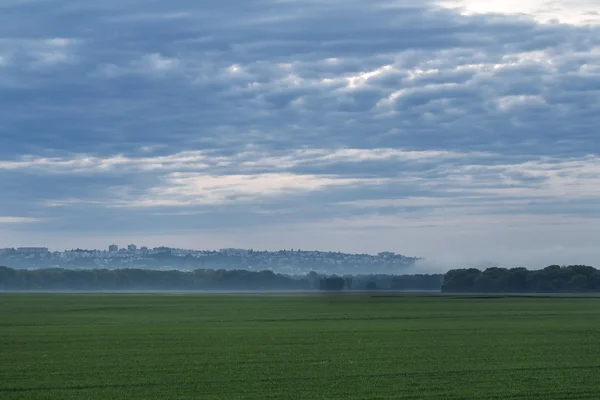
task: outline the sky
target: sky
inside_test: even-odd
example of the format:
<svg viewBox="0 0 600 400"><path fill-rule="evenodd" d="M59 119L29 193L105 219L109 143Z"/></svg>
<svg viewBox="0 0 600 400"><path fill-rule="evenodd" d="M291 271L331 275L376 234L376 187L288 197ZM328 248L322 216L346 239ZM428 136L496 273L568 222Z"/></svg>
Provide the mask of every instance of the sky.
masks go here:
<svg viewBox="0 0 600 400"><path fill-rule="evenodd" d="M508 266L540 267L551 263L600 265L600 14L595 0L501 0L492 2L471 0L301 0L206 1L178 0L2 0L0 10L0 247L45 246L55 249L104 248L113 243L205 249L228 247L263 249L294 249L376 253L383 250L425 258L438 269L486 260Z"/></svg>

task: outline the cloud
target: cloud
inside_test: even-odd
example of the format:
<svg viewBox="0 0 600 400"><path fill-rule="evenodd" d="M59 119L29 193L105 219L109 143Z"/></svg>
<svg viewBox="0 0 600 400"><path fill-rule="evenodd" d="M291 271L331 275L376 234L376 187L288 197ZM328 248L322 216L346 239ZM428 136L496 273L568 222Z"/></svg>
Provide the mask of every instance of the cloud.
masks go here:
<svg viewBox="0 0 600 400"><path fill-rule="evenodd" d="M121 15L113 17L108 18L108 22L120 22L125 23L144 22L163 21L178 20L192 17L188 13L184 12L178 12L174 12L162 13L134 13L126 15Z"/></svg>
<svg viewBox="0 0 600 400"><path fill-rule="evenodd" d="M497 14L524 15L534 18L538 21L545 23L559 22L571 24L600 24L600 16L596 0L578 0L566 2L562 1L534 0L499 0L491 2L486 2L475 0L443 0L436 3L443 7L454 8L458 8L463 15L484 14L488 14L493 13Z"/></svg>
<svg viewBox="0 0 600 400"><path fill-rule="evenodd" d="M371 196L365 195L350 201L332 197L325 202L345 207L350 214L354 207L370 210L433 209L446 207L483 214L508 213L531 213L548 206L564 203L592 201L600 197L600 159L595 155L571 158L540 157L534 160L517 157L511 160L498 153L460 153L445 151L414 151L388 148L370 149L303 149L281 155L273 154L251 147L242 152L226 156L199 151L189 151L167 155L131 156L118 155L105 158L77 155L66 158L41 158L25 157L20 160L0 162L0 170L17 171L26 176L33 174L53 180L52 176L79 176L82 182L113 176L120 182L109 187L109 198L105 198L106 186L98 186L97 192L87 193L85 197L47 200L46 205L61 205L84 204L111 207L187 207L251 203L258 204L267 198L286 203L286 197L304 192L331 191L336 188L359 188L364 192L373 191ZM574 204L562 214L573 213ZM319 201L312 208L320 208Z"/></svg>
<svg viewBox="0 0 600 400"><path fill-rule="evenodd" d="M599 254L587 240L583 249L568 238L595 234L591 222L598 218L599 183L600 33L592 0L550 2L539 0L483 2L465 1L258 1L202 4L188 0L147 3L142 11L137 1L70 2L3 1L0 14L0 138L0 205L7 214L44 219L35 224L36 232L84 240L120 234L189 239L208 230L232 245L327 246L365 251L400 250L410 254L435 256L436 252L464 261L471 243L491 254L502 255L496 235L511 235L515 251L530 261L550 248L578 248L569 254ZM532 239L528 235L545 236L549 246ZM265 233L264 240L248 236L258 230ZM543 221L551 221L556 230L549 233ZM32 229L23 223L12 231ZM458 249L452 256L448 242Z"/></svg>
<svg viewBox="0 0 600 400"><path fill-rule="evenodd" d="M453 159L457 160L463 157L477 157L486 158L493 155L485 153L460 153L449 151L423 151L394 148L352 149L327 149L311 148L299 149L282 155L272 154L254 146L249 146L243 151L226 156L214 152L198 150L191 150L170 154L150 156L128 156L121 154L110 156L105 158L83 154L60 157L38 157L31 155L23 156L16 160L0 161L0 170L14 170L35 171L47 174L81 174L90 173L162 171L203 170L207 169L228 171L235 167L239 170L282 169L296 168L303 165L320 166L327 166L339 163L359 163L367 161L379 161L394 160L402 162L422 162L439 159L449 160ZM152 151L147 147L143 152Z"/></svg>
<svg viewBox="0 0 600 400"><path fill-rule="evenodd" d="M366 180L351 178L343 178L332 176L320 176L284 173L259 174L255 175L230 175L214 176L195 173L173 173L167 176L163 185L158 187L154 187L137 198L130 198L117 204L127 207L192 206L218 204L254 202L273 196L293 195L298 192L321 190L331 187L342 186L354 186L362 183Z"/></svg>
<svg viewBox="0 0 600 400"><path fill-rule="evenodd" d="M47 68L71 62L75 60L75 49L80 44L78 40L70 38L62 38L58 37L37 39L21 38L4 38L0 37L0 65L34 68Z"/></svg>
<svg viewBox="0 0 600 400"><path fill-rule="evenodd" d="M113 64L105 64L100 67L97 73L102 76L109 78L114 78L130 74L149 74L155 76L175 70L179 67L180 63L179 59L165 57L158 53L150 53L142 56L138 59L131 62L124 66L121 66Z"/></svg>
<svg viewBox="0 0 600 400"><path fill-rule="evenodd" d="M43 220L43 219L36 218L20 217L0 216L0 224L15 224L32 223L39 222Z"/></svg>

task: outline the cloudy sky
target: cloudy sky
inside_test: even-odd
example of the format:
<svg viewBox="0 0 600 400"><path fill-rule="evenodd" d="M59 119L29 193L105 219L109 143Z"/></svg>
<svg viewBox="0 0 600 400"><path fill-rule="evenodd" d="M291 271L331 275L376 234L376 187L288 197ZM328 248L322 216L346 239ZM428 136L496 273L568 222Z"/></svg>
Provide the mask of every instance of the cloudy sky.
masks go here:
<svg viewBox="0 0 600 400"><path fill-rule="evenodd" d="M488 260L506 264L535 266L547 263L585 263L600 266L600 16L596 0L456 0L251 0L200 1L184 0L2 0L0 10L0 246L44 245L56 249L104 247L111 243L196 248L314 249L372 253L387 250L449 263Z"/></svg>

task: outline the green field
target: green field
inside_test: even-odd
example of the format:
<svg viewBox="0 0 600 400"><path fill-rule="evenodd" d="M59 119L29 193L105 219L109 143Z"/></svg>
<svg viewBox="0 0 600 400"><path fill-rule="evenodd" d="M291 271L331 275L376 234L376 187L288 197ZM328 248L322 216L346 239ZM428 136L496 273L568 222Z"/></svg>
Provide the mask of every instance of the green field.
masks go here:
<svg viewBox="0 0 600 400"><path fill-rule="evenodd" d="M600 297L507 297L352 295L245 296L227 295L0 295L0 399L312 399L600 399Z"/></svg>

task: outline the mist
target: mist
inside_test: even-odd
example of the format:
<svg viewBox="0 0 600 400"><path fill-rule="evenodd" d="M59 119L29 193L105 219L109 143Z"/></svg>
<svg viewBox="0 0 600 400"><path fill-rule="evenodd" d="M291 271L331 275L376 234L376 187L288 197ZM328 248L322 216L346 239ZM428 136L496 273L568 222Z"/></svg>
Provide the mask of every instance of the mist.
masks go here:
<svg viewBox="0 0 600 400"><path fill-rule="evenodd" d="M45 269L29 270L0 267L0 290L9 291L162 291L193 291L198 292L213 291L238 292L257 291L261 292L280 291L305 292L327 290L393 290L397 291L416 290L439 291L443 281L443 274L424 275L405 275L401 276L376 274L364 275L347 275L341 276L312 273L293 276L275 273L271 271L225 270L166 271L135 269L131 268L114 270L100 269Z"/></svg>

